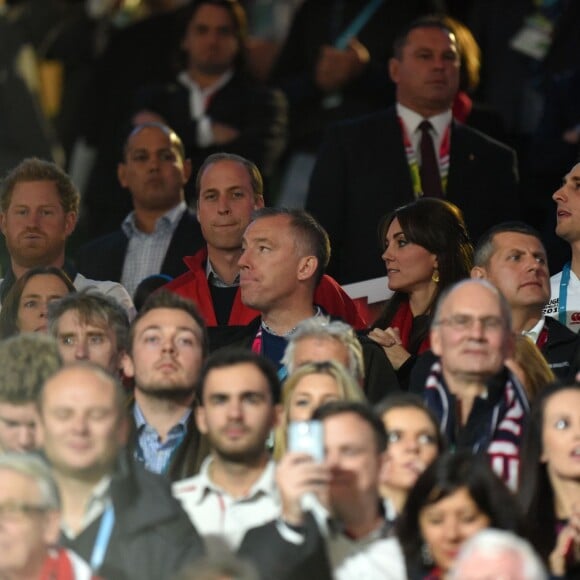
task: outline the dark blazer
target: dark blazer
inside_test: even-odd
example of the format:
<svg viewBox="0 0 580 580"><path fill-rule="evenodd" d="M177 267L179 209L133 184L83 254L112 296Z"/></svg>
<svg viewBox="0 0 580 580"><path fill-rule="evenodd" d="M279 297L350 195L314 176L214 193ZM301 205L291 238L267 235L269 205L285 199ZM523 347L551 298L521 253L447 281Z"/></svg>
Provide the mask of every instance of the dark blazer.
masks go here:
<svg viewBox="0 0 580 580"><path fill-rule="evenodd" d="M363 387L366 396L371 403L376 403L390 394L396 393L401 390L396 374L390 362L379 345L364 335L358 334L358 338L362 346L365 377ZM210 352L223 349L234 348L244 348L251 349L257 332L260 326L260 317L258 317L245 326L222 326L208 327L208 331L210 347Z"/></svg>
<svg viewBox="0 0 580 580"><path fill-rule="evenodd" d="M161 115L183 140L187 158L191 159L194 176L206 157L211 154L224 151L241 155L253 161L265 177L271 174L286 142L287 116L287 105L285 97L280 91L261 86L239 73L235 73L227 83L212 95L206 113L212 120L231 126L239 131L239 137L226 144L201 147L197 144L197 121L191 118L190 105L190 91L178 81L165 85L155 85L141 89L136 98L135 110L151 110ZM194 189L194 180L191 180L186 191Z"/></svg>
<svg viewBox="0 0 580 580"><path fill-rule="evenodd" d="M99 575L110 580L158 580L172 578L183 566L205 554L205 544L179 503L172 495L169 483L161 476L148 472L141 466L129 461L122 452L110 486L110 493L115 513L115 520L110 540ZM101 520L100 516L72 540L61 534L61 540L65 547L69 547L89 562Z"/></svg>
<svg viewBox="0 0 580 580"><path fill-rule="evenodd" d="M333 577L328 558L324 539L320 532L313 516L308 511L305 515L305 521L301 531L305 540L300 544L295 544L288 541L281 536L274 521L252 529L247 532L240 547L238 552L241 556L249 559L256 567L262 580L329 580Z"/></svg>
<svg viewBox="0 0 580 580"><path fill-rule="evenodd" d="M377 229L382 217L400 206L413 201L414 193L395 107L363 118L334 125L328 131L312 175L306 208L318 219L328 232L332 246L331 262L327 271L342 284L360 281L385 275L385 269L380 256L382 252L377 233ZM474 241L493 224L510 219L518 219L520 214L517 187L516 153L500 143L469 127L453 122L451 134L450 165L446 198L462 209L470 234Z"/></svg>
<svg viewBox="0 0 580 580"><path fill-rule="evenodd" d="M120 282L124 262L129 240L123 231L119 229L89 242L83 245L78 251L77 260L78 271L88 278L96 280L108 280ZM160 272L173 278L187 271L187 267L183 262L183 257L196 252L205 244L197 218L189 209L183 215L173 235Z"/></svg>
<svg viewBox="0 0 580 580"><path fill-rule="evenodd" d="M548 334L547 340L541 349L541 351L548 364L558 379L565 381L573 381L579 369L580 341L580 336L569 329L554 318L545 316L545 328Z"/></svg>

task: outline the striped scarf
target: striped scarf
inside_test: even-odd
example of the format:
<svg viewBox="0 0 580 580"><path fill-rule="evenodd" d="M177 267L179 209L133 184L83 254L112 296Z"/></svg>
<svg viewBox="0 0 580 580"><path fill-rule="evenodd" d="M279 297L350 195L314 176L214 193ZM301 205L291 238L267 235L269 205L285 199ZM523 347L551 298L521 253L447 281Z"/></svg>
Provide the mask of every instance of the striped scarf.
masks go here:
<svg viewBox="0 0 580 580"><path fill-rule="evenodd" d="M427 405L438 416L441 430L446 436L452 448L469 448L475 453L486 453L493 469L500 478L513 490L517 489L519 466L519 452L524 428L529 412L529 404L523 388L506 369L489 382L487 397L478 397L475 401L466 425L462 427L456 414L457 405L455 396L449 392L442 373L441 363L437 361L431 367L423 395Z"/></svg>

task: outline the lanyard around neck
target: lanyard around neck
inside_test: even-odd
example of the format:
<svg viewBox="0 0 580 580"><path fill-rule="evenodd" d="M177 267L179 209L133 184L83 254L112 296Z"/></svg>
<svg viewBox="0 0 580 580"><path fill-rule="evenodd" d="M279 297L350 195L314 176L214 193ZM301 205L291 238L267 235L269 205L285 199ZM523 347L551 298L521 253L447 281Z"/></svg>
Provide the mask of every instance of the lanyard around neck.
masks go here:
<svg viewBox="0 0 580 580"><path fill-rule="evenodd" d="M99 570L103 563L106 551L110 541L115 521L114 507L113 507L112 501L103 513L90 560L91 571L96 572Z"/></svg>
<svg viewBox="0 0 580 580"><path fill-rule="evenodd" d="M558 315L559 322L566 326L567 322L567 316L566 312L567 306L567 301L568 287L570 279L570 272L571 266L570 261L564 265L562 272L559 288Z"/></svg>
<svg viewBox="0 0 580 580"><path fill-rule="evenodd" d="M423 191L420 174L420 170L415 150L413 146L402 118L399 115L398 119L401 129L407 162L410 170L413 190L415 198L423 197ZM448 125L443 136L439 149L438 161L441 177L441 181L442 191L445 193L447 189L449 168L450 150L450 125Z"/></svg>

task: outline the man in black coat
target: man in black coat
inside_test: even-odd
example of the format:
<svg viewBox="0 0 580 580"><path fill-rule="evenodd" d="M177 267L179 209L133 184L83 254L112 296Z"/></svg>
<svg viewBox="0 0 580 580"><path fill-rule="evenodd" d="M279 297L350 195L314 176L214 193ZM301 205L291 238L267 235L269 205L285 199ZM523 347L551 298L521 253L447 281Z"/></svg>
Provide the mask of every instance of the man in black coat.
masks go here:
<svg viewBox="0 0 580 580"><path fill-rule="evenodd" d="M451 108L459 83L459 58L455 37L438 18L419 20L410 25L395 44L395 55L390 62L390 74L397 87L397 106L383 112L334 126L328 132L313 173L306 207L322 224L330 236L333 252L329 272L342 284L384 276L377 230L382 216L422 195L442 197L458 205L464 214L468 228L473 239L497 222L520 217L517 189L516 157L513 151L480 133L453 121ZM427 157L431 158L434 189L427 188ZM420 127L425 120L431 124L424 129Z"/></svg>
<svg viewBox="0 0 580 580"><path fill-rule="evenodd" d="M270 177L285 144L287 117L286 99L281 92L260 85L245 73L243 62L244 45L246 38L245 11L238 0L201 0L190 4L182 19L186 26L181 45L187 65L171 84L143 86L136 97L134 123L140 123L146 120L157 120L169 124L182 136L187 155L192 161L193 169L196 173L207 155L223 151L240 155L254 162L266 179ZM188 201L192 200L195 194L193 183L185 189Z"/></svg>
<svg viewBox="0 0 580 580"><path fill-rule="evenodd" d="M62 500L61 538L65 546L74 550L89 562L96 575L117 580L157 580L171 577L186 563L205 552L202 540L177 501L172 497L168 482L160 476L150 473L128 459L122 448L126 438L128 425L125 410L125 394L119 383L103 369L89 363L75 363L60 371L45 383L39 402L44 451L50 463Z"/></svg>
<svg viewBox="0 0 580 580"><path fill-rule="evenodd" d="M578 355L580 348L580 337L555 318L544 316L543 309L550 299L550 281L546 251L537 231L524 223L518 222L507 222L493 227L483 235L476 249L472 277L486 279L499 289L511 307L512 317L512 331L529 337L538 347L557 378L567 381L573 381L578 370Z"/></svg>
<svg viewBox="0 0 580 580"><path fill-rule="evenodd" d="M200 249L204 242L199 224L195 216L187 207L184 200L184 187L191 174L191 163L185 156L183 145L177 134L167 126L156 123L146 123L135 128L126 141L123 160L118 166L118 175L121 185L130 191L134 209L125 219L120 229L90 242L81 247L78 254L77 263L80 272L93 279L120 281L132 296L140 282L148 276L161 273L173 278L187 271L182 258Z"/></svg>

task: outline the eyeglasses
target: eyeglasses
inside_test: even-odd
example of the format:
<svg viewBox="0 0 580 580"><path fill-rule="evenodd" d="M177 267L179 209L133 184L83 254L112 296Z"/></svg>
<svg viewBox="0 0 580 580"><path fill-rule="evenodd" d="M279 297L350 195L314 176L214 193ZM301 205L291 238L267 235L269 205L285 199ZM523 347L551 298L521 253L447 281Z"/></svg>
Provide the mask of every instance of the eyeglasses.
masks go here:
<svg viewBox="0 0 580 580"><path fill-rule="evenodd" d="M15 502L8 502L0 504L0 521L7 521L11 522L20 521L26 516L41 514L47 512L50 508L44 506Z"/></svg>
<svg viewBox="0 0 580 580"><path fill-rule="evenodd" d="M456 314L446 318L442 318L435 322L435 325L446 325L456 331L463 332L472 330L476 322L480 323L481 327L484 332L496 332L505 328L505 323L502 317L490 315L491 316L475 317L470 315L460 314Z"/></svg>

